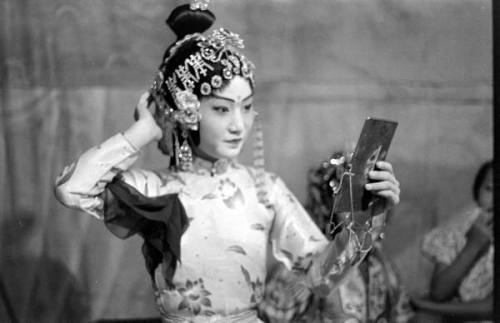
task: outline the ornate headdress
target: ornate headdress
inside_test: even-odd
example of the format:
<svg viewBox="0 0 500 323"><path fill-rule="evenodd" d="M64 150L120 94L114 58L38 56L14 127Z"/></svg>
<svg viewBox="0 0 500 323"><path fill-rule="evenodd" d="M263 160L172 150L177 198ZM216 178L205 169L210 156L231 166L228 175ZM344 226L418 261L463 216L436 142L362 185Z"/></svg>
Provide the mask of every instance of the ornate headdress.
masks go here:
<svg viewBox="0 0 500 323"><path fill-rule="evenodd" d="M243 41L238 35L223 28L219 28L206 37L199 32L190 33L183 36L171 46L150 90L152 96L157 106L155 117L162 126L164 135L159 148L165 153L175 158L175 162L181 170L189 170L192 166L192 151L187 139L189 132L198 130L198 124L201 118L199 111L200 103L198 99L202 96L208 96L221 87L237 75L241 76L249 80L253 86L253 77L254 65L239 50L244 48ZM188 10L196 13L207 9L208 0L196 0L191 3ZM185 51L186 57L178 61L178 56ZM182 145L179 146L179 134L182 138Z"/></svg>
<svg viewBox="0 0 500 323"><path fill-rule="evenodd" d="M238 34L229 31L223 28L213 31L207 38L200 34L195 34L187 36L183 39L175 44L170 51L171 56L176 51L187 41L193 39L198 40L197 45L200 49L196 53L192 54L169 75L164 81L171 94L175 94L184 91L188 91L192 93L196 85L200 83L200 94L206 96L210 95L213 89L217 89L221 87L223 83L223 79L230 80L237 74L249 79L253 83L253 75L254 65L242 54L237 50L244 48L243 41ZM216 65L223 65L222 75L214 74L209 81L202 82L203 77L208 73L216 69Z"/></svg>

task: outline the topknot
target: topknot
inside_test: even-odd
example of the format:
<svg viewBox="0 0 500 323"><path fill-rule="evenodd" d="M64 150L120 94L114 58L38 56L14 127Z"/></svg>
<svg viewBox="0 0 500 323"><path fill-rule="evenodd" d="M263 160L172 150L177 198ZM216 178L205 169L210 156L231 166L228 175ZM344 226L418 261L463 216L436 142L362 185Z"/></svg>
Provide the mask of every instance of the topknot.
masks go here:
<svg viewBox="0 0 500 323"><path fill-rule="evenodd" d="M166 20L166 24L173 30L176 35L178 40L183 39L187 34L202 33L211 27L215 20L215 15L209 10L192 10L189 4L185 4L179 6L174 9Z"/></svg>

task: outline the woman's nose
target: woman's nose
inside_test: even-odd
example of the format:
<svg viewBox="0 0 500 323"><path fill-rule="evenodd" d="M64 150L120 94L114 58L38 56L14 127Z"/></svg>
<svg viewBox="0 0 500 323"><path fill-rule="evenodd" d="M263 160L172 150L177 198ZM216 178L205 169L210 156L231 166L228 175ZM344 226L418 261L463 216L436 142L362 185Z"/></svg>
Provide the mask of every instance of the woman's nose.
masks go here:
<svg viewBox="0 0 500 323"><path fill-rule="evenodd" d="M229 130L230 132L239 134L240 133L244 130L244 122L242 114L240 110L236 108L232 115L229 126Z"/></svg>

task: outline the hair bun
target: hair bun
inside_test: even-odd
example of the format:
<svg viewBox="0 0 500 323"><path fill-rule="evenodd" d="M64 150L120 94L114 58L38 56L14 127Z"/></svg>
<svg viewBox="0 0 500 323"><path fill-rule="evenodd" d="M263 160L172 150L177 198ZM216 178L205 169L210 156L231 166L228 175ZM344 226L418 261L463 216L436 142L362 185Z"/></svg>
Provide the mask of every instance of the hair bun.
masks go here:
<svg viewBox="0 0 500 323"><path fill-rule="evenodd" d="M174 32L177 36L177 39L183 39L186 35L196 33L201 33L205 31L211 27L215 20L215 15L211 11L207 10L191 10L189 3L177 7L173 10L168 18L167 17L166 23Z"/></svg>

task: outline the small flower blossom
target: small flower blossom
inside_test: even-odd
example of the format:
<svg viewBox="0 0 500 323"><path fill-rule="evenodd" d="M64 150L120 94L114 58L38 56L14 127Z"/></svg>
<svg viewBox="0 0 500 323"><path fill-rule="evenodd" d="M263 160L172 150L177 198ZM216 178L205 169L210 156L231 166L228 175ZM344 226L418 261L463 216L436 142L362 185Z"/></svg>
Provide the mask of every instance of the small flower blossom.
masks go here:
<svg viewBox="0 0 500 323"><path fill-rule="evenodd" d="M201 119L201 115L199 111L200 103L196 95L187 90L181 91L176 94L176 103L179 110L173 111L173 118L187 128L193 130L198 130L198 123Z"/></svg>
<svg viewBox="0 0 500 323"><path fill-rule="evenodd" d="M202 278L194 281L187 280L185 286L177 289L183 298L182 302L179 304L178 309L179 310L187 309L195 315L199 315L201 313L206 315L212 312L207 309L212 307L211 302L208 296L212 294L205 289Z"/></svg>

